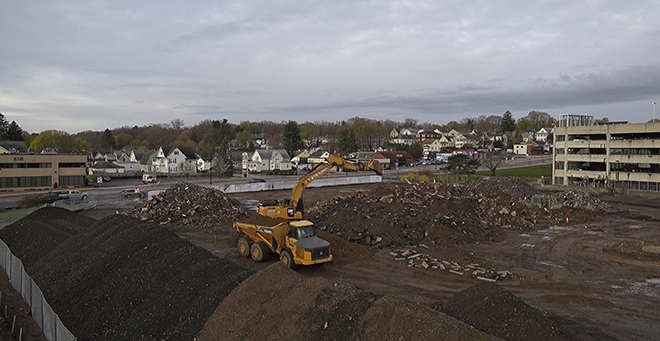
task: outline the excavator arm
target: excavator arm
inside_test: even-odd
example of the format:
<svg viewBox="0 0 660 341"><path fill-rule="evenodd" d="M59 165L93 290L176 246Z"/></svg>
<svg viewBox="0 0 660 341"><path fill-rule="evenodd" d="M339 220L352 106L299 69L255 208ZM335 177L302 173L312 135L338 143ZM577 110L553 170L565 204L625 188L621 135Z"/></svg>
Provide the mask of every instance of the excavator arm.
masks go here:
<svg viewBox="0 0 660 341"><path fill-rule="evenodd" d="M362 171L372 170L382 177L382 172L381 167L378 161L374 160L368 163L355 163L349 162L339 157L328 157L325 163L318 165L308 173L299 179L292 190L291 196L288 203L265 204L261 203L258 208L258 213L261 215L292 220L297 220L302 219L303 205L301 200L304 189L313 182L334 167L353 170Z"/></svg>
<svg viewBox="0 0 660 341"><path fill-rule="evenodd" d="M326 173L334 167L360 171L374 170L377 174L382 176L382 170L380 164L377 160L373 160L366 164L360 162L356 163L348 162L340 157L332 156L327 158L326 157L326 162L317 166L297 182L292 191L291 197L288 205L298 211L302 211L302 207L298 207L300 203L300 199L305 188L319 177Z"/></svg>

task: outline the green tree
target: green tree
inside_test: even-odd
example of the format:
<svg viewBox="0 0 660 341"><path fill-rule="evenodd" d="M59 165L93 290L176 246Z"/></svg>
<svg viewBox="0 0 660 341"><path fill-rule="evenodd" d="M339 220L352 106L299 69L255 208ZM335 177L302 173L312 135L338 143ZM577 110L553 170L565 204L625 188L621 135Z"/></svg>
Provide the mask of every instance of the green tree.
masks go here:
<svg viewBox="0 0 660 341"><path fill-rule="evenodd" d="M205 134L203 139L200 141L198 145L200 154L203 158L211 158L215 156L217 151L217 145L213 139L210 134Z"/></svg>
<svg viewBox="0 0 660 341"><path fill-rule="evenodd" d="M342 131L339 141L339 152L344 153L349 153L358 151L359 147L357 143L355 134L351 126L347 125Z"/></svg>
<svg viewBox="0 0 660 341"><path fill-rule="evenodd" d="M233 174L233 163L231 158L231 154L229 148L229 137L225 136L221 142L218 148L216 167L217 175L221 177L231 177Z"/></svg>
<svg viewBox="0 0 660 341"><path fill-rule="evenodd" d="M457 154L452 156L448 157L448 163L447 169L454 174L474 174L477 169L480 165L480 161L469 156L464 154Z"/></svg>
<svg viewBox="0 0 660 341"><path fill-rule="evenodd" d="M102 139L102 148L107 151L108 150L112 151L116 149L117 149L117 142L110 129L106 128L106 129L103 134Z"/></svg>
<svg viewBox="0 0 660 341"><path fill-rule="evenodd" d="M12 121L9 126L5 135L3 138L9 141L24 141L22 128L14 121Z"/></svg>
<svg viewBox="0 0 660 341"><path fill-rule="evenodd" d="M23 136L23 131L21 127L13 120L10 124L4 115L0 113L0 140L9 141L24 141Z"/></svg>
<svg viewBox="0 0 660 341"><path fill-rule="evenodd" d="M514 118L513 119L513 115L510 111L506 111L503 115L501 123L501 130L504 132L512 132L516 130L516 122Z"/></svg>
<svg viewBox="0 0 660 341"><path fill-rule="evenodd" d="M300 127L296 121L289 121L284 127L283 138L284 148L290 155L294 155L294 151L304 148L304 144L302 140Z"/></svg>
<svg viewBox="0 0 660 341"><path fill-rule="evenodd" d="M69 153L73 152L75 141L73 137L67 133L62 131L52 130L48 130L40 133L30 144L30 149L33 149L37 153L42 151L45 149L49 149L56 150L60 153Z"/></svg>

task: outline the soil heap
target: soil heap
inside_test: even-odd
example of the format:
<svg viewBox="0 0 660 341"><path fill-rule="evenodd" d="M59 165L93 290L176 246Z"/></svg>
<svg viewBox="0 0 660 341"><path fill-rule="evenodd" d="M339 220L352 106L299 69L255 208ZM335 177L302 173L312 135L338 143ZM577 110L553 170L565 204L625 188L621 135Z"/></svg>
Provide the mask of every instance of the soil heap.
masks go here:
<svg viewBox="0 0 660 341"><path fill-rule="evenodd" d="M150 200L144 201L136 208L125 214L129 216L154 223L166 224L171 223L208 229L216 229L221 227L230 228L231 222L247 218L247 213L242 210L239 202L230 198L222 192L216 189L203 187L188 183L177 183L165 191L155 196Z"/></svg>
<svg viewBox="0 0 660 341"><path fill-rule="evenodd" d="M57 241L58 245L40 257L35 257L25 250L18 251L17 244L11 249L39 260L26 269L38 284L50 304L66 326L79 340L193 340L223 298L234 288L253 273L228 260L218 258L162 227L125 216L115 215ZM7 226L11 230L17 230L16 240L34 240L35 245L48 245L52 229L48 219L41 224L32 224L34 216L20 221L22 228ZM66 225L67 214L57 215L50 209L43 209L31 214L39 217L49 212L49 218Z"/></svg>
<svg viewBox="0 0 660 341"><path fill-rule="evenodd" d="M203 328L198 340L300 340L304 339L319 340L497 340L497 338L478 331L454 319L425 307L399 299L361 291L347 283L320 278L307 279L278 262L245 280L225 298Z"/></svg>
<svg viewBox="0 0 660 341"><path fill-rule="evenodd" d="M46 207L38 210L8 226L0 230L0 237L10 248L15 256L21 259L25 268L29 268L45 255L59 245L62 241L96 223L97 221L91 218L80 216L73 212L62 208L52 207Z"/></svg>
<svg viewBox="0 0 660 341"><path fill-rule="evenodd" d="M435 304L434 308L446 314L473 326L479 330L506 340L518 341L547 340L612 340L612 338L597 331L582 327L568 329L566 328L571 322L550 315L528 305L497 284L491 283L481 283L463 290L447 300ZM581 330L577 335L575 330Z"/></svg>
<svg viewBox="0 0 660 341"><path fill-rule="evenodd" d="M608 205L587 195L574 194L568 195L562 193L553 195L547 200L553 204L553 210L531 203L531 199L537 192L530 184L518 178L496 178L475 182L455 184L434 184L420 183L407 185L383 186L371 191L363 192L343 198L338 197L319 203L308 212L308 219L316 222L320 228L338 235L347 240L378 248L425 244L445 247L473 243L499 241L503 236L503 229L531 230L541 226L565 222L566 217L571 217L571 221L576 223L590 220Z"/></svg>

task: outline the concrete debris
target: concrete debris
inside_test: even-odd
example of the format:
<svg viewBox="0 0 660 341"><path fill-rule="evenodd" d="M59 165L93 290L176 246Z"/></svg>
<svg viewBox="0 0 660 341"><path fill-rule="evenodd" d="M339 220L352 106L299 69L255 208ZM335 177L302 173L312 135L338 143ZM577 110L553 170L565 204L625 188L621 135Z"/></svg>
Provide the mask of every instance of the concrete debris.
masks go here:
<svg viewBox="0 0 660 341"><path fill-rule="evenodd" d="M507 278L512 278L513 274L508 271L497 271L493 269L488 270L479 264L473 263L463 266L456 262L451 262L444 260L440 260L428 254L419 252L412 248L410 249L397 249L390 253L394 258L395 261L408 261L408 267L424 269L429 269L448 270L448 272L459 275L469 274L473 278L484 280L493 281L503 280ZM404 254L409 256L404 256Z"/></svg>
<svg viewBox="0 0 660 341"><path fill-rule="evenodd" d="M249 215L242 210L239 202L230 198L222 192L214 189L181 182L174 185L166 191L155 196L150 200L142 202L140 206L126 213L126 215L153 223L187 225L208 229L216 228L221 225L227 225L227 221L237 221L245 218Z"/></svg>
<svg viewBox="0 0 660 341"><path fill-rule="evenodd" d="M550 225L566 224L566 218L570 216L570 223L574 224L591 221L608 208L607 204L585 193L572 191L553 194L548 199L553 208L549 209L532 203L531 199L537 192L535 188L520 178L494 178L475 182L452 184L435 184L419 183L380 187L371 191L361 192L344 198L338 197L319 203L306 212L307 219L312 220L323 230L338 235L347 240L376 248L400 248L409 245L427 246L431 249L439 245L448 246L500 241L508 229L528 231Z"/></svg>

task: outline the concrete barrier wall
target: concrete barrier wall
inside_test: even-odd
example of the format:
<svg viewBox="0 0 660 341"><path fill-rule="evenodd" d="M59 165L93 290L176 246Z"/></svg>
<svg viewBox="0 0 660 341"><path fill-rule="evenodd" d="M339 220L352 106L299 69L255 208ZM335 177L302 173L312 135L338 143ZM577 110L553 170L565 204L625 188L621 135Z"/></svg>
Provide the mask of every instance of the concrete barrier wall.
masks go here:
<svg viewBox="0 0 660 341"><path fill-rule="evenodd" d="M253 192L277 190L283 190L292 189L298 181L297 179L295 180L289 180L253 183L222 185L208 186L226 193L234 193ZM366 176L356 176L338 177L318 179L307 187L319 187L336 186L357 184L378 183L382 182L382 177L377 175L370 175ZM148 199L152 199L152 197L162 192L162 190L153 190L148 192Z"/></svg>
<svg viewBox="0 0 660 341"><path fill-rule="evenodd" d="M292 189L299 180L285 180L283 181L276 181L261 183L237 184L233 184L226 186L212 186L215 188L226 193L233 193L252 192L276 190L283 190ZM308 187L319 187L336 186L356 184L377 183L382 182L382 177L377 175L371 175L367 176L351 176L319 179L310 184Z"/></svg>

